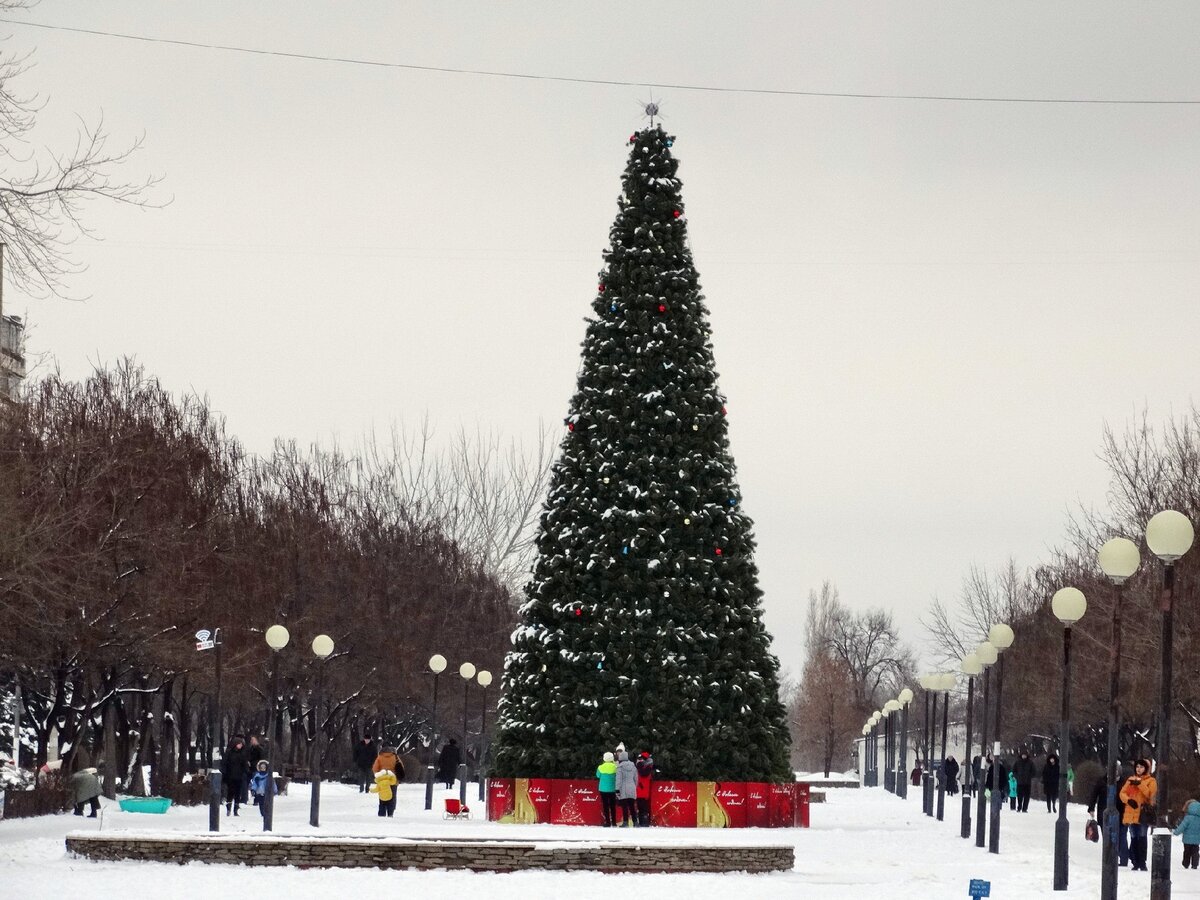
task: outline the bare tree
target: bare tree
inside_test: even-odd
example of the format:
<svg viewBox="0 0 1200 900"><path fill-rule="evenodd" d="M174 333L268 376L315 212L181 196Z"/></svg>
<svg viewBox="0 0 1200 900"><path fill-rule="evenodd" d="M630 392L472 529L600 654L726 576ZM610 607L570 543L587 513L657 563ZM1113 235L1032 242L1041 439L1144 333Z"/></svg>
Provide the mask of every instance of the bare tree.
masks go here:
<svg viewBox="0 0 1200 900"><path fill-rule="evenodd" d="M15 285L33 296L62 295L65 277L83 268L70 254L70 246L78 237L92 234L82 213L91 201L102 199L135 206L150 206L149 191L160 180L156 177L125 179L117 174L142 145L142 137L113 149L101 115L92 124L82 120L74 145L54 151L38 149L32 141L42 104L37 95L23 92L18 83L31 66L29 56L0 52L0 156L4 161L0 184L0 241L8 245L7 273ZM0 0L0 14L31 7L31 0Z"/></svg>

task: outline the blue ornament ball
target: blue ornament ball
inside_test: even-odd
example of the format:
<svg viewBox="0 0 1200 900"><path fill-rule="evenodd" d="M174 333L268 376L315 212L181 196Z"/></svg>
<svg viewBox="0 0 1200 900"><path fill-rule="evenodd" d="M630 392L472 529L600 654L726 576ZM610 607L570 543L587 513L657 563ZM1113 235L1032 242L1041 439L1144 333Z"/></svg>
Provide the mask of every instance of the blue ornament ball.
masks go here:
<svg viewBox="0 0 1200 900"><path fill-rule="evenodd" d="M614 302L610 305L610 311L614 312L617 311L617 304L618 303Z"/></svg>

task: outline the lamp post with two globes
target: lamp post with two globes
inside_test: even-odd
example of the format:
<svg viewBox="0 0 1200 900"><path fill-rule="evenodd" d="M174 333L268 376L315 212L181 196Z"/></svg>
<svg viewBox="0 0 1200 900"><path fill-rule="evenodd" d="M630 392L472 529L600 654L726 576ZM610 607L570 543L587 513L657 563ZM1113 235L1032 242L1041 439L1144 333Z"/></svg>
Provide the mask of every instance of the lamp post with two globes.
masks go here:
<svg viewBox="0 0 1200 900"><path fill-rule="evenodd" d="M1052 611L1063 625L1063 679L1060 724L1060 742L1059 813L1055 831L1053 886L1054 891L1065 891L1068 886L1069 823L1067 817L1068 795L1068 778L1070 743L1070 722L1071 630L1073 625L1083 617L1087 606L1084 594L1075 587L1064 587L1057 591L1052 598Z"/></svg>

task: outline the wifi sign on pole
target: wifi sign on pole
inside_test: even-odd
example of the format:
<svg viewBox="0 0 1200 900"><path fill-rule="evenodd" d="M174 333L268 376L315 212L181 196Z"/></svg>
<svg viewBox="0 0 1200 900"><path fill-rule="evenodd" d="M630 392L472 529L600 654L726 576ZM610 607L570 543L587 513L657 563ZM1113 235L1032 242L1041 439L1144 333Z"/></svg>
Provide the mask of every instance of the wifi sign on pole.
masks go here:
<svg viewBox="0 0 1200 900"><path fill-rule="evenodd" d="M216 643L212 638L212 633L206 629L201 629L195 633L196 641L196 650L201 651L213 649Z"/></svg>

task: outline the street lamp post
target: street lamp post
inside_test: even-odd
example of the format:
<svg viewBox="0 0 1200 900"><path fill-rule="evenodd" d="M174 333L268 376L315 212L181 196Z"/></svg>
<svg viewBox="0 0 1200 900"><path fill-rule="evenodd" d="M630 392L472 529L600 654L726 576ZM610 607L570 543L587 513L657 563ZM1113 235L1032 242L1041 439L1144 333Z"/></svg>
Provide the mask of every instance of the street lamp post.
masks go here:
<svg viewBox="0 0 1200 900"><path fill-rule="evenodd" d="M973 777L971 762L972 726L974 693L974 678L983 671L982 664L974 652L963 657L961 661L961 670L967 677L968 690L965 737L965 756L962 764L965 768L961 812L961 838L968 839L971 834L970 793L969 784Z"/></svg>
<svg viewBox="0 0 1200 900"><path fill-rule="evenodd" d="M320 718L322 699L325 662L334 650L334 642L328 635L322 634L314 638L311 647L319 662L313 703L314 709L313 727L314 731L310 767L311 790L310 811L310 826L319 828L319 814L322 756L321 740L322 730Z"/></svg>
<svg viewBox="0 0 1200 900"><path fill-rule="evenodd" d="M281 625L273 625L266 630L265 640L271 651L271 665L268 704L267 727L264 752L268 765L268 785L262 801L263 805L263 832L270 832L273 828L273 810L275 789L274 780L274 769L276 761L275 735L278 697L278 653L285 648L291 638L287 628Z"/></svg>
<svg viewBox="0 0 1200 900"><path fill-rule="evenodd" d="M951 673L943 673L938 676L938 690L943 693L941 755L943 775L938 781L936 819L941 822L944 818L945 794L946 789L945 762L947 751L948 714L949 696L949 691L953 689L955 682L955 676Z"/></svg>
<svg viewBox="0 0 1200 900"><path fill-rule="evenodd" d="M984 779L984 772L988 750L990 702L991 667L998 660L998 651L988 640L980 643L975 653L985 671L983 700L981 714L980 751L980 769L977 787L976 828L976 846L981 848L985 847L988 820ZM999 788L993 779L995 789Z"/></svg>
<svg viewBox="0 0 1200 900"><path fill-rule="evenodd" d="M900 692L897 699L901 706L900 741L899 749L900 753L898 770L899 778L897 785L899 798L907 799L908 778L907 773L908 724L909 708L914 695L911 689L905 687Z"/></svg>
<svg viewBox="0 0 1200 900"><path fill-rule="evenodd" d="M922 793L923 811L928 817L933 815L933 800L932 747L933 724L936 720L936 694L933 689L932 684L933 675L925 674L920 677L919 682L925 695L924 767L922 779ZM931 716L931 701L932 703L932 719Z"/></svg>
<svg viewBox="0 0 1200 900"><path fill-rule="evenodd" d="M486 754L487 750L486 730L487 690L493 680L490 671L482 670L478 672L476 680L482 689L481 716L478 764L479 792L479 798L482 802L486 798L485 771Z"/></svg>
<svg viewBox="0 0 1200 900"><path fill-rule="evenodd" d="M887 771L885 775L886 788L894 794L898 793L896 762L898 756L897 749L897 730L898 718L896 714L900 711L901 704L895 699L886 701L884 708L888 716L889 751L887 757Z"/></svg>
<svg viewBox="0 0 1200 900"><path fill-rule="evenodd" d="M1116 795L1119 782L1119 692L1120 684L1121 620L1124 583L1140 566L1140 555L1137 545L1125 538L1115 538L1103 544L1098 554L1098 564L1115 586L1110 653L1110 684L1107 757L1106 761L1108 789L1104 821L1104 842L1102 848L1101 900L1116 900L1118 877L1118 852L1119 826Z"/></svg>
<svg viewBox="0 0 1200 900"><path fill-rule="evenodd" d="M1002 739L1002 706L1004 667L1003 652L1013 644L1014 634L1010 626L1001 623L992 625L989 631L988 642L995 647L1000 657L1000 664L998 672L994 724L995 740L998 745ZM999 854L1000 826L1000 811L1003 805L1005 791L993 789L992 803L990 814L989 852Z"/></svg>
<svg viewBox="0 0 1200 900"><path fill-rule="evenodd" d="M440 674L447 668L447 659L438 653L430 658L428 665L433 677L432 734L431 744L432 752L430 758L431 762L436 757L438 734L438 719L437 715L438 699L438 687ZM426 767L426 780L425 803L424 808L428 810L432 809L433 795L434 771L433 765L429 763Z"/></svg>
<svg viewBox="0 0 1200 900"><path fill-rule="evenodd" d="M871 746L871 786L875 787L879 786L879 754L880 722L882 718L882 711L876 710L872 715L870 722L872 727Z"/></svg>
<svg viewBox="0 0 1200 900"><path fill-rule="evenodd" d="M1068 888L1069 823L1067 817L1067 797L1070 744L1070 671L1071 629L1073 624L1081 619L1086 611L1086 600L1082 592L1073 587L1064 587L1057 591L1052 598L1052 611L1063 625L1063 679L1060 723L1060 762L1058 818L1055 829L1053 890L1064 891Z"/></svg>
<svg viewBox="0 0 1200 900"><path fill-rule="evenodd" d="M468 695L470 682L476 673L476 667L471 662L464 662L459 669L460 676L464 681L463 734L463 757L464 761L460 766L460 803L466 804L466 779L467 769L465 761L468 755L468 738L467 734L468 720Z"/></svg>
<svg viewBox="0 0 1200 900"><path fill-rule="evenodd" d="M1183 514L1173 510L1165 510L1153 516L1147 524L1146 539L1148 547L1164 563L1162 589L1160 597L1161 627L1160 698L1156 746L1157 764L1156 768L1158 819L1153 840L1151 867L1151 900L1171 900L1170 870L1172 837L1169 822L1169 773L1170 767L1173 664L1173 598L1175 562L1189 550L1194 540L1194 530L1191 522Z"/></svg>
<svg viewBox="0 0 1200 900"><path fill-rule="evenodd" d="M870 754L868 740L871 730L871 726L869 721L862 726L863 747L861 775L862 787L869 787L869 768Z"/></svg>

